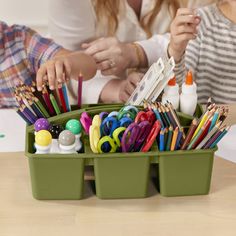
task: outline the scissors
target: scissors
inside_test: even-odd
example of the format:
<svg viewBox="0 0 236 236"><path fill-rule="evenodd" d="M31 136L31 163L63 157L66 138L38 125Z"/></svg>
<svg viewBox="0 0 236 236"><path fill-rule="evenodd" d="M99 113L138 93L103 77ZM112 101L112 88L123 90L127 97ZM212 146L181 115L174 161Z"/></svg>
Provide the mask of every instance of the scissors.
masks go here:
<svg viewBox="0 0 236 236"><path fill-rule="evenodd" d="M94 153L98 153L98 144L100 140L101 135L100 130L101 123L101 119L99 115L95 115L92 121L92 124L89 129L89 135L90 147L93 152Z"/></svg>
<svg viewBox="0 0 236 236"><path fill-rule="evenodd" d="M99 115L102 121L110 114L107 112L101 112Z"/></svg>
<svg viewBox="0 0 236 236"><path fill-rule="evenodd" d="M122 145L121 143L122 148L122 152L126 152L139 151L142 145L146 139L150 132L152 128L152 125L146 120L147 121L142 121L139 123L133 123L128 127L123 135L122 140Z"/></svg>
<svg viewBox="0 0 236 236"><path fill-rule="evenodd" d="M148 136L143 147L141 149L142 152L148 152L150 148L151 148L153 144L156 139L156 138L160 131L162 126L161 125L160 121L158 120L156 120L151 130L151 131Z"/></svg>
<svg viewBox="0 0 236 236"><path fill-rule="evenodd" d="M127 128L132 122L133 124L133 120L131 118L127 117L123 117L123 118L119 120L119 123L120 127L126 127Z"/></svg>
<svg viewBox="0 0 236 236"><path fill-rule="evenodd" d="M142 121L148 121L151 125L156 121L156 117L154 112L153 111L149 111L145 112L146 111L140 111L139 113L138 111L136 118L135 117L135 122L138 123Z"/></svg>
<svg viewBox="0 0 236 236"><path fill-rule="evenodd" d="M80 121L84 129L86 134L89 134L89 129L92 124L92 118L89 116L87 112L84 112L81 114Z"/></svg>
<svg viewBox="0 0 236 236"><path fill-rule="evenodd" d="M128 111L132 113L136 116L139 111L138 108L134 107L136 106L129 105L127 106L123 106L125 107L121 108L120 112L124 111Z"/></svg>
<svg viewBox="0 0 236 236"><path fill-rule="evenodd" d="M119 120L118 122L117 118L113 117L107 117L102 121L101 128L101 136L112 136L113 131L117 128L119 127Z"/></svg>
<svg viewBox="0 0 236 236"><path fill-rule="evenodd" d="M115 129L112 135L112 137L108 136L105 136L100 139L98 143L98 152L101 153L111 153L122 150L121 149L121 139L126 129L125 127L120 127L116 129Z"/></svg>

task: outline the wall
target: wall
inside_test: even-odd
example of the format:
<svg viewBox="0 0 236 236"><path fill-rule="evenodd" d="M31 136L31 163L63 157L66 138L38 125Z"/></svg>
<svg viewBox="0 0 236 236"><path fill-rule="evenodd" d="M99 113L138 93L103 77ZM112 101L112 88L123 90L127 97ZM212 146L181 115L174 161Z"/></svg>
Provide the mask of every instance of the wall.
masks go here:
<svg viewBox="0 0 236 236"><path fill-rule="evenodd" d="M15 23L20 24L24 24L33 28L39 31L40 33L45 34L47 33L48 13L48 4L49 0L42 0L38 1L34 0L0 0L0 20L5 21L9 24L13 24Z"/></svg>

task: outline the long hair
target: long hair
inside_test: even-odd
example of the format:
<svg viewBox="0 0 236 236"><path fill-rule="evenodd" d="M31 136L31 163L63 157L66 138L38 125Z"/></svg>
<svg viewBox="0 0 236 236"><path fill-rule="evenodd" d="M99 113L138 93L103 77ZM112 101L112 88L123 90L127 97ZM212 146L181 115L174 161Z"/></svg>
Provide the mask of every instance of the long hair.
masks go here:
<svg viewBox="0 0 236 236"><path fill-rule="evenodd" d="M115 33L118 27L119 22L118 21L118 17L120 9L120 7L124 0L93 0L93 2L95 10L97 16L98 24L104 24L104 21L108 27L107 32L107 36L114 36ZM170 15L171 13L172 18L174 18L177 10L180 6L180 4L178 0L156 0L156 3L153 9L140 19L140 24L146 33L148 37L151 37L152 35L151 29L155 20L156 17L160 11L162 6L162 4L166 2L168 4Z"/></svg>

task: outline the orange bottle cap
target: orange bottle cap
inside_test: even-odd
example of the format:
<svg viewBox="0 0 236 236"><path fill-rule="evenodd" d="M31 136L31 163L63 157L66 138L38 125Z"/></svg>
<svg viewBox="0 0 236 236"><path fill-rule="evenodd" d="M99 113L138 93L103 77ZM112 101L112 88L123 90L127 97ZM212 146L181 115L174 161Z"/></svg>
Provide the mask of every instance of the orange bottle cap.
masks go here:
<svg viewBox="0 0 236 236"><path fill-rule="evenodd" d="M168 85L171 86L175 86L176 84L176 77L173 77L173 78L169 80Z"/></svg>
<svg viewBox="0 0 236 236"><path fill-rule="evenodd" d="M192 72L190 71L188 71L185 82L186 85L192 85L193 83L193 79Z"/></svg>

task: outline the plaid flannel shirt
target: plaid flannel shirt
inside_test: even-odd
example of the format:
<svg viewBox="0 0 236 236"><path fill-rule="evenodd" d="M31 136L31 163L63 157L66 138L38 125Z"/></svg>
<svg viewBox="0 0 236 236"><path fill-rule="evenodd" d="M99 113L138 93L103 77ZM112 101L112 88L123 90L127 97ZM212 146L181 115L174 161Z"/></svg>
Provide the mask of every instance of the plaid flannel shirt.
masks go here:
<svg viewBox="0 0 236 236"><path fill-rule="evenodd" d="M49 59L53 57L56 52L62 48L49 39L41 37L41 36L31 29L24 26L17 25L9 26L3 22L0 21L0 108L8 108L17 107L16 101L14 97L14 87L18 85L20 80L25 84L30 85L35 78L36 73L40 66Z"/></svg>

